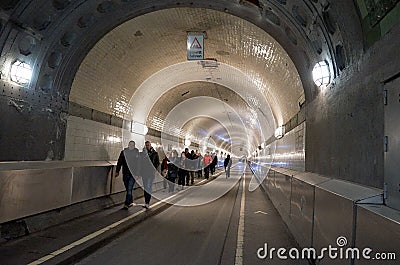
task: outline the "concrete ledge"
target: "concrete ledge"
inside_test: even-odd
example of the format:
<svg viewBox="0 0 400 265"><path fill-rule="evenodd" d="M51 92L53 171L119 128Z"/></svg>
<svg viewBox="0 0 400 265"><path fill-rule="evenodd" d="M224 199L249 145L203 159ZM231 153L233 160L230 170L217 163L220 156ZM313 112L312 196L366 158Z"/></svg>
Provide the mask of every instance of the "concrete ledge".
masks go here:
<svg viewBox="0 0 400 265"><path fill-rule="evenodd" d="M315 185L314 219L313 247L319 250L330 245L336 246L336 240L340 237L346 237L347 241L347 247L354 247L356 223L357 218L357 212L356 203L361 200L382 194L384 191L374 188L360 185L341 180L332 179L325 182ZM319 264L351 264L349 260L345 261L341 260L322 260Z"/></svg>
<svg viewBox="0 0 400 265"><path fill-rule="evenodd" d="M374 253L380 252L389 253L395 253L396 260L390 260L382 261L361 259L355 261L355 265L370 265L375 264L390 265L399 263L400 255L400 248L399 244L400 240L400 212L398 211L383 205L357 205L357 213L356 236L355 245L361 250L367 247L373 249Z"/></svg>
<svg viewBox="0 0 400 265"><path fill-rule="evenodd" d="M314 210L315 206L315 185L321 183L328 181L329 179L322 176L309 173L301 173L292 178L292 189L290 215L288 223L291 228L292 233L301 247L309 247L313 245Z"/></svg>
<svg viewBox="0 0 400 265"><path fill-rule="evenodd" d="M114 194L89 200L64 207L30 216L20 219L4 223L0 225L0 237L2 241L9 240L28 235L66 222L104 209L118 205L123 203L125 199L125 192L121 192ZM134 197L139 198L143 196L143 190L137 187L134 191Z"/></svg>
<svg viewBox="0 0 400 265"><path fill-rule="evenodd" d="M35 219L36 216L46 216L43 218L58 219L57 214L70 206L74 209L82 202L84 206L88 200L98 199L99 207L95 202L92 207L97 209L103 207L108 207L107 198L113 198L115 194L126 191L121 177L114 178L116 161L76 161L68 162L60 161L38 162L0 162L0 194L2 194L2 202L0 205L0 225L11 231L7 234L5 230L1 229L6 234L5 238L11 238L29 233L35 225L29 225L26 220ZM153 190L156 191L163 188L162 177L158 176L154 183ZM51 212L58 213L53 215L47 216ZM88 213L82 210L83 215ZM122 202L119 198L118 203Z"/></svg>
<svg viewBox="0 0 400 265"><path fill-rule="evenodd" d="M89 166L93 167L104 166L115 166L117 163L117 161L17 161L15 162L0 162L0 171L18 170L33 169L49 169L62 168L81 167L85 167Z"/></svg>
<svg viewBox="0 0 400 265"><path fill-rule="evenodd" d="M397 243L400 239L400 212L383 205L383 190L357 184L346 181L329 178L321 175L308 172L300 172L279 168L271 167L261 185L270 198L276 208L301 247L312 247L318 250L329 245L336 246L336 241L339 236L347 237L347 247L357 247L361 248L369 245L375 247L377 251L387 251L395 252L398 259L400 258L400 248ZM377 264L371 261L337 260L325 259L318 261L318 264ZM392 259L391 263L381 263L383 264L394 264Z"/></svg>
<svg viewBox="0 0 400 265"><path fill-rule="evenodd" d="M114 178L113 173L116 167L105 161L95 161L91 162L83 161L81 162L33 162L3 163L0 172L0 192L2 195L2 202L0 205L0 223L4 223L53 210L59 209L76 203L117 193L125 190L122 179L122 177Z"/></svg>

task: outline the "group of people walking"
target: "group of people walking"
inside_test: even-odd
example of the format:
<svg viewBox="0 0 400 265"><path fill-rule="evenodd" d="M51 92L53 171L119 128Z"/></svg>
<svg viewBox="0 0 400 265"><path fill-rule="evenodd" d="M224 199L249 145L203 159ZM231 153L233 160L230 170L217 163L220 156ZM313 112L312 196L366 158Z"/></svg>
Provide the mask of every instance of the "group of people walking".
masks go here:
<svg viewBox="0 0 400 265"><path fill-rule="evenodd" d="M169 183L169 192L174 192L175 184L177 178L178 189L183 189L184 185L185 186L193 185L196 174L198 178L203 178L203 169L205 179L209 179L210 173L214 175L216 166L218 163L218 159L216 155L210 155L209 151L203 157L200 152L195 152L193 149L190 153L188 148L185 148L185 150L181 152L180 157L177 151L167 152L166 155L161 164L161 171L164 178L164 189Z"/></svg>
<svg viewBox="0 0 400 265"><path fill-rule="evenodd" d="M209 176L215 174L215 169L218 164L218 159L217 154L211 154L207 151L203 158L200 152L191 151L187 148L178 155L178 151L167 152L164 158L160 164L158 152L151 146L150 141L146 141L142 153L137 149L134 141L130 141L127 148L121 151L117 164L115 177L118 177L122 167L123 175L123 180L126 190L126 196L124 206L125 210L134 205L133 200L133 188L138 176L142 177L145 202L143 207L148 209L150 204L153 182L158 171L158 167L161 165L160 170L161 174L164 178L163 189L169 188L168 192L174 192L176 179L178 179L178 189L182 189L186 186L193 185L196 173L198 178L202 178L204 169L204 178L209 180ZM230 169L232 162L229 154L224 161L224 166L227 179L230 175Z"/></svg>
<svg viewBox="0 0 400 265"><path fill-rule="evenodd" d="M125 210L134 205L133 200L133 188L136 181L135 177L142 176L144 195L145 201L144 208L148 209L150 204L153 182L160 163L158 154L151 145L150 141L146 141L142 152L139 152L135 145L135 141L130 141L127 148L121 151L117 164L115 176L117 178L122 167L123 171L123 180L126 190L126 197L124 205Z"/></svg>

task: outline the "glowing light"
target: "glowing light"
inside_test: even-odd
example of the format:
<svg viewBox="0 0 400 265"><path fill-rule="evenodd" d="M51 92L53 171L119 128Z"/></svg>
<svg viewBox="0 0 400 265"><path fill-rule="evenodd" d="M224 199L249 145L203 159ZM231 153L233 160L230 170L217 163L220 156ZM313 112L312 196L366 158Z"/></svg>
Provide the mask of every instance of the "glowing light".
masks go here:
<svg viewBox="0 0 400 265"><path fill-rule="evenodd" d="M10 73L11 80L18 83L23 85L29 83L31 79L32 75L32 69L29 64L17 60L12 64L11 68Z"/></svg>
<svg viewBox="0 0 400 265"><path fill-rule="evenodd" d="M148 127L144 124L137 122L133 121L132 127L131 131L134 133L140 134L142 135L146 135L148 132Z"/></svg>
<svg viewBox="0 0 400 265"><path fill-rule="evenodd" d="M285 133L285 129L284 126L279 126L275 131L275 138L279 139L283 137Z"/></svg>
<svg viewBox="0 0 400 265"><path fill-rule="evenodd" d="M189 145L190 147L191 141L189 139L185 139L184 141L184 145L188 147Z"/></svg>
<svg viewBox="0 0 400 265"><path fill-rule="evenodd" d="M326 86L330 83L331 79L331 74L329 68L329 66L326 61L320 61L322 62L318 62L314 67L312 72L313 76L313 79L315 83L318 87L325 86Z"/></svg>
<svg viewBox="0 0 400 265"><path fill-rule="evenodd" d="M120 137L112 136L108 136L107 140L114 143L120 143L122 141Z"/></svg>

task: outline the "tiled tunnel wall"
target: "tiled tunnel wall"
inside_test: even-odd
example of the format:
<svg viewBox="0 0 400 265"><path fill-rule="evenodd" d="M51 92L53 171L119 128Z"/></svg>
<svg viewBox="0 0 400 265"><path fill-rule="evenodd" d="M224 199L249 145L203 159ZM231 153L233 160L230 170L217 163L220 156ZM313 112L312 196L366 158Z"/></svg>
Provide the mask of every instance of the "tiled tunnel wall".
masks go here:
<svg viewBox="0 0 400 265"><path fill-rule="evenodd" d="M114 126L69 115L67 124L66 139L65 156L64 160L67 161L94 160L117 160L122 148L128 146L122 144L123 136L122 129ZM132 133L131 134L127 129L123 135L130 134L129 138L138 142L143 141L144 137L145 136Z"/></svg>

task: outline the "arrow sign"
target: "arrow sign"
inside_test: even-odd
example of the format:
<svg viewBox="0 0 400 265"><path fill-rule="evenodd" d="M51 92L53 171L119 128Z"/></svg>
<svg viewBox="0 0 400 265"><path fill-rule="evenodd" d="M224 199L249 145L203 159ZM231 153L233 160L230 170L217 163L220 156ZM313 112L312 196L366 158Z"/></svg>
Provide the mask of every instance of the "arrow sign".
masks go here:
<svg viewBox="0 0 400 265"><path fill-rule="evenodd" d="M262 211L258 211L253 213L258 214L268 215L268 213Z"/></svg>

